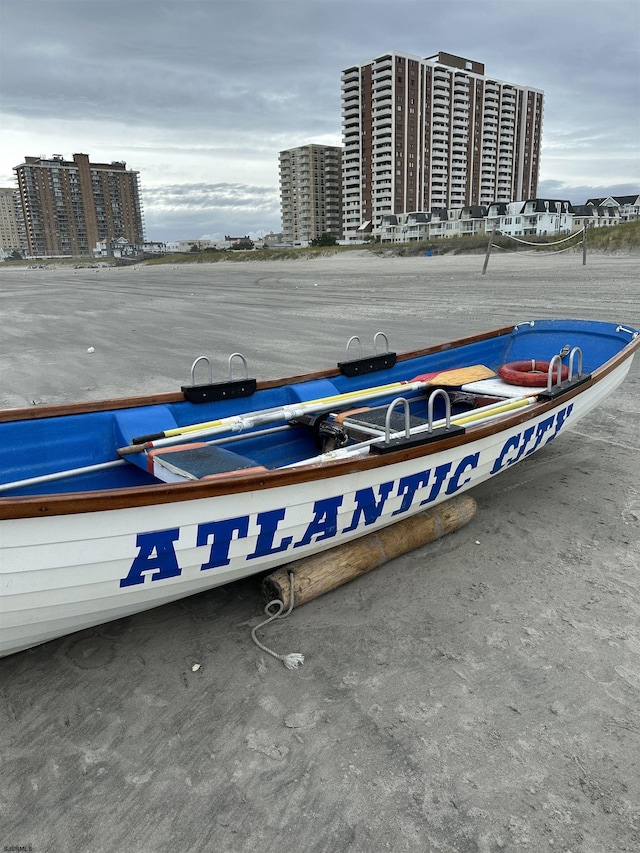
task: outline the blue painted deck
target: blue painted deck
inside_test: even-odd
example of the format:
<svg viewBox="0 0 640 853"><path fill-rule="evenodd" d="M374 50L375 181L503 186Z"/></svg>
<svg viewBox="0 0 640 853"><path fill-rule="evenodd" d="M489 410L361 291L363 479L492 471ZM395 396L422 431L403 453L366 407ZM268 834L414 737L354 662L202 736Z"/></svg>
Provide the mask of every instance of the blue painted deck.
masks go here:
<svg viewBox="0 0 640 853"><path fill-rule="evenodd" d="M65 470L118 460L117 448L129 444L138 436L201 422L329 397L364 388L411 379L423 373L482 364L496 371L501 364L528 359L549 360L566 345L580 347L583 354L582 373L590 373L615 355L629 343L630 335L611 323L574 320L543 320L518 326L512 333L396 363L393 367L372 374L353 377L338 375L258 391L250 397L197 404L188 401L140 407L0 423L0 484ZM230 447L234 452L268 467L276 467L300 460L318 453L313 434L308 427L292 426L285 431L256 438L249 433ZM19 495L141 486L158 482L144 469L146 462L144 453L137 458L115 468L0 494L0 499L12 493ZM412 414L423 417L426 410L426 397L415 392L412 396ZM397 394L376 401L376 406L390 402ZM444 412L436 410L436 417Z"/></svg>

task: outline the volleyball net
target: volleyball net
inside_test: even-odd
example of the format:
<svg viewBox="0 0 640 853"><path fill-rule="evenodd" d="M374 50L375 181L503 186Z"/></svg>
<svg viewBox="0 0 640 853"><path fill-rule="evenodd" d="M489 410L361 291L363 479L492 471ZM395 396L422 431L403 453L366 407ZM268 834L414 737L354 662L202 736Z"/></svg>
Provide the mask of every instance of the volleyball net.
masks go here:
<svg viewBox="0 0 640 853"><path fill-rule="evenodd" d="M518 254L523 255L541 254L547 256L562 254L582 246L583 265L586 265L587 225L564 238L553 241L530 241L502 231L494 226L489 238L482 273L485 275L492 249L497 249L503 252L509 253L509 247L495 242L497 236L519 245L513 248ZM563 246L559 249L553 249L557 246ZM521 246L529 248L520 248Z"/></svg>

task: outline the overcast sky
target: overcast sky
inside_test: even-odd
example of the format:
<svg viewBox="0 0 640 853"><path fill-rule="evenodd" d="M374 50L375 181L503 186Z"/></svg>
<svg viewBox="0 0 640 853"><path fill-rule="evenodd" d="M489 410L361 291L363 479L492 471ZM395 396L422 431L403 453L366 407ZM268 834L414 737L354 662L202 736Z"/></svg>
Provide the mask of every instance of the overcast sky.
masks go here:
<svg viewBox="0 0 640 853"><path fill-rule="evenodd" d="M148 239L161 241L249 234L256 236L281 229L278 181L278 152L309 143L341 145L340 76L345 68L394 50L426 58L442 50L484 63L487 76L544 90L545 104L539 195L584 203L588 197L640 192L640 2L631 0L327 0L0 0L0 186L16 186L12 169L28 156L88 154L92 162L123 160L140 175Z"/></svg>

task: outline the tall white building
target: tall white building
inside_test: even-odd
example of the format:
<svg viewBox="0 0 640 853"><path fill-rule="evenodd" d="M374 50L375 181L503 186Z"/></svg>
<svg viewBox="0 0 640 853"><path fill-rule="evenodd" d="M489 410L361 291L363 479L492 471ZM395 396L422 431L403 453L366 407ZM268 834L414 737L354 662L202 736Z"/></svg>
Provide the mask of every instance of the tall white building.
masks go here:
<svg viewBox="0 0 640 853"><path fill-rule="evenodd" d="M372 228L375 232L384 215L444 208L454 208L537 197L543 109L543 91L486 77L484 64L445 53L423 59L404 53L392 52L342 71L343 183L343 229L345 238L355 238L357 229Z"/></svg>
<svg viewBox="0 0 640 853"><path fill-rule="evenodd" d="M283 239L285 243L304 245L325 233L329 233L340 239L342 235L341 159L343 150L339 147L312 144L280 152L279 159Z"/></svg>

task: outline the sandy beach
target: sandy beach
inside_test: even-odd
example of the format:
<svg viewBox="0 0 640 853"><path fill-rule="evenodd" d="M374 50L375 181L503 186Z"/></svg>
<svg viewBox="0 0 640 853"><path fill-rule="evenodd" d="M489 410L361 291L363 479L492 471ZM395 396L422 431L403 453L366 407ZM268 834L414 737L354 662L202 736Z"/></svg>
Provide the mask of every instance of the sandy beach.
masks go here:
<svg viewBox="0 0 640 853"><path fill-rule="evenodd" d="M538 454L471 492L479 507L474 521L447 537L410 553L298 609L260 635L272 649L305 654L305 666L292 672L254 646L249 633L264 617L259 578L251 578L165 607L73 635L0 661L0 849L38 853L218 851L224 853L277 850L281 853L496 853L500 851L612 853L640 850L640 360L636 359L625 383L604 405ZM494 254L483 277L483 256L375 257L364 251L309 260L79 269L12 269L0 264L0 404L2 408L175 390L190 382L191 363L201 354L210 357L215 377L226 379L228 355L242 352L252 377L266 379L337 364L353 334L370 353L375 333L384 332L392 350L401 351L539 317L573 317L609 320L640 328L639 255L583 255Z"/></svg>

